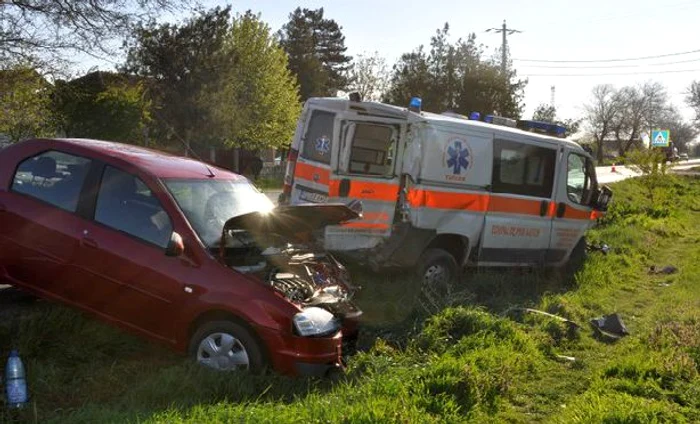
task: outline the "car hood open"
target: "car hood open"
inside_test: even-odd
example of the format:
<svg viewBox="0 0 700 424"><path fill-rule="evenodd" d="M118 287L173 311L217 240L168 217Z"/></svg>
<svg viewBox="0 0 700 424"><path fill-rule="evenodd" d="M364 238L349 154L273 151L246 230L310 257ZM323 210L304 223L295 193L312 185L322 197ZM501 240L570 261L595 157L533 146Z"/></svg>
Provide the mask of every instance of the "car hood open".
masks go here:
<svg viewBox="0 0 700 424"><path fill-rule="evenodd" d="M335 225L361 217L361 213L356 212L343 204L307 204L309 205L279 206L267 213L254 212L237 216L230 219L224 224L223 232L225 233L230 230L245 230L255 234L276 234L287 237L291 240L307 240L314 231L329 225Z"/></svg>

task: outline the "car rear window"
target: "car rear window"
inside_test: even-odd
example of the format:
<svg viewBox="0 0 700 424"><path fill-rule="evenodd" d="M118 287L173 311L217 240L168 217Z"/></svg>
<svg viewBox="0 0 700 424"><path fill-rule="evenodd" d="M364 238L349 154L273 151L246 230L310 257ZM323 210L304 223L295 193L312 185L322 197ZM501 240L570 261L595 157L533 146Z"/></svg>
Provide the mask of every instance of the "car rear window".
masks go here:
<svg viewBox="0 0 700 424"><path fill-rule="evenodd" d="M83 184L92 160L58 151L48 151L24 160L19 165L14 175L11 190L20 193L33 197L70 212L76 211Z"/></svg>

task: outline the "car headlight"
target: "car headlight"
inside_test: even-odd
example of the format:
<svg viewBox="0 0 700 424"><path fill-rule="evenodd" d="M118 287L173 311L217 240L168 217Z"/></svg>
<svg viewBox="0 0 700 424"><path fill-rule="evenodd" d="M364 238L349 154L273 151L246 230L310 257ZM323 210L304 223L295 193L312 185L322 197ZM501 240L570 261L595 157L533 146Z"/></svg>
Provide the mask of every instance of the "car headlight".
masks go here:
<svg viewBox="0 0 700 424"><path fill-rule="evenodd" d="M340 328L340 322L333 314L324 309L317 307L309 307L298 313L293 318L294 325L298 334L303 337L316 336L323 336L336 333Z"/></svg>

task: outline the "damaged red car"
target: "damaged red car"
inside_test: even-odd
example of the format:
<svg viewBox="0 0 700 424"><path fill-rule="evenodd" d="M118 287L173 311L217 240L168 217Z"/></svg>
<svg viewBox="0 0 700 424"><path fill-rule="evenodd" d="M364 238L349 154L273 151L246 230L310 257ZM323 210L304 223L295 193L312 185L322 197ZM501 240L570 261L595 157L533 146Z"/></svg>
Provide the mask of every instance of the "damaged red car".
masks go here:
<svg viewBox="0 0 700 424"><path fill-rule="evenodd" d="M0 151L0 280L38 295L78 307L104 320L186 352L202 364L220 370L258 370L268 367L285 374L322 376L341 367L342 346L356 336L360 312L352 301L353 290L347 270L332 256L316 246L313 235L327 226L358 218L358 213L343 205L298 206L277 208L244 177L197 161L129 145L91 140L63 139L39 139L16 144Z"/></svg>

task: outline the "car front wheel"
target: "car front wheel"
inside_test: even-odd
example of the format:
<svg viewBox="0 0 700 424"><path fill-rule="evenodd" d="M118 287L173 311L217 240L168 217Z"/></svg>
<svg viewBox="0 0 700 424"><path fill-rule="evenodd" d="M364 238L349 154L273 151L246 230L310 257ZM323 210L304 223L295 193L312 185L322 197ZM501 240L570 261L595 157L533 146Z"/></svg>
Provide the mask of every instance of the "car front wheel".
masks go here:
<svg viewBox="0 0 700 424"><path fill-rule="evenodd" d="M264 360L262 355L261 348L255 339L245 327L230 321L213 321L201 326L192 337L189 349L190 356L200 364L219 371L245 371L258 372L264 368Z"/></svg>

